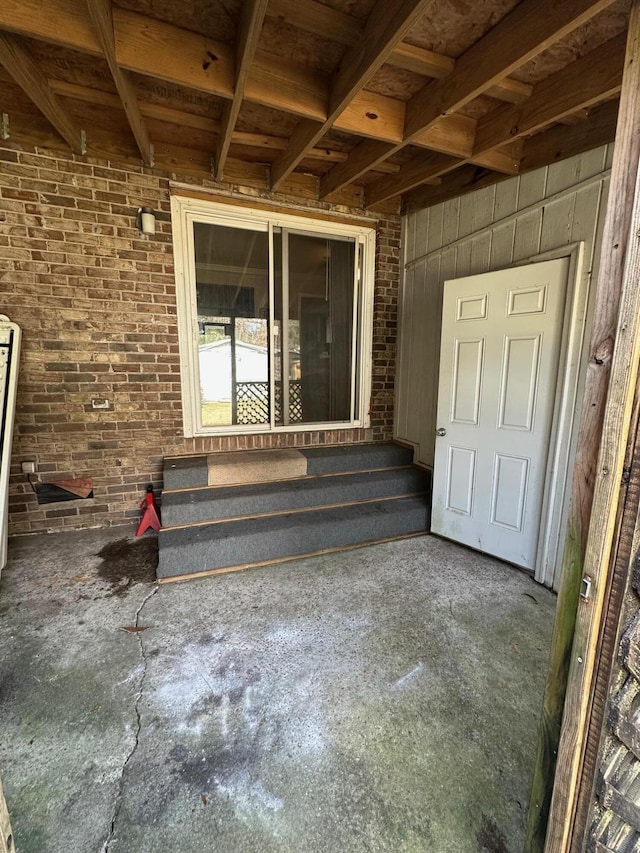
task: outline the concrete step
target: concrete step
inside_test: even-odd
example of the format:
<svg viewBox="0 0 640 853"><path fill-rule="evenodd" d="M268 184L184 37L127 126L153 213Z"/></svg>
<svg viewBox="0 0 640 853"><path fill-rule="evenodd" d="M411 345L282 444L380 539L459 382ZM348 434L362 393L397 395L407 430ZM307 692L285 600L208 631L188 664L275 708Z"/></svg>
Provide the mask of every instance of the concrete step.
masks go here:
<svg viewBox="0 0 640 853"><path fill-rule="evenodd" d="M365 471L373 469L411 465L413 458L413 450L390 442L375 444L358 444L334 446L319 446L295 448L307 461L307 475L325 474L352 471ZM166 457L164 467L164 489L168 491L180 489L204 487L208 485L208 469L207 454L194 456L180 457ZM224 455L232 463L234 452L215 455L219 458ZM254 451L264 455L272 451ZM279 449L274 449L273 453L277 454ZM244 455L248 451L238 451Z"/></svg>
<svg viewBox="0 0 640 853"><path fill-rule="evenodd" d="M378 500L278 514L163 529L159 533L160 556L157 576L161 579L279 560L301 555L419 533L427 531L429 522L428 497L424 496L390 497Z"/></svg>
<svg viewBox="0 0 640 853"><path fill-rule="evenodd" d="M352 473L326 474L276 482L220 487L205 487L194 489L163 492L162 521L164 528L221 519L344 503L368 499L427 492L430 488L430 476L428 472L410 466Z"/></svg>

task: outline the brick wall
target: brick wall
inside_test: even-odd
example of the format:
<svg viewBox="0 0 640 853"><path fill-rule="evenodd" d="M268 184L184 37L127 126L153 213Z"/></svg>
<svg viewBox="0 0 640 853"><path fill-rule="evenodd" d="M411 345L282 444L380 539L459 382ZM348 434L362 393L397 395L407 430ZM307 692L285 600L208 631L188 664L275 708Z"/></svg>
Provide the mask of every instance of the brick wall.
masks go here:
<svg viewBox="0 0 640 853"><path fill-rule="evenodd" d="M396 216L379 221L375 289L373 383L370 430L338 430L270 435L231 436L191 439L183 438L169 193L170 178L186 178L140 167L76 157L6 144L0 148L0 310L24 329L10 485L10 533L18 533L83 526L120 524L139 517L138 504L149 481L161 487L161 465L164 455L221 450L385 439L391 436L396 343L400 224ZM42 481L84 476L94 480L94 499L39 506L19 463L35 458ZM146 205L159 212L155 237L140 237L135 226L135 210ZM271 198L265 191L191 179L194 185L245 197ZM272 197L295 208L331 210L331 205L280 196ZM102 396L114 402L110 411L93 410L91 400Z"/></svg>

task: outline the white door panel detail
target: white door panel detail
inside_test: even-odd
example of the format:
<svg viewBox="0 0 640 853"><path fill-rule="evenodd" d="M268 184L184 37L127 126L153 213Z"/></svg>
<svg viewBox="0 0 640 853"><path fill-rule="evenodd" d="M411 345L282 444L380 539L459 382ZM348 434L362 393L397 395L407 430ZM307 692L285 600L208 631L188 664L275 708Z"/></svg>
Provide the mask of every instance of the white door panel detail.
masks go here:
<svg viewBox="0 0 640 853"><path fill-rule="evenodd" d="M462 321L480 319L485 319L487 315L487 302L488 298L487 294L482 294L458 299L457 306L457 320Z"/></svg>
<svg viewBox="0 0 640 853"><path fill-rule="evenodd" d="M541 346L541 335L534 336L505 337L498 425L499 429L515 429L531 431L533 424L535 401L539 369L539 354Z"/></svg>
<svg viewBox="0 0 640 853"><path fill-rule="evenodd" d="M432 531L531 570L535 566L557 380L569 261L564 258L445 282L444 289L437 426L441 429L437 436L434 469ZM478 302L486 294L483 306Z"/></svg>
<svg viewBox="0 0 640 853"><path fill-rule="evenodd" d="M484 339L455 341L455 349L453 378L451 422L477 425L479 411L484 343Z"/></svg>
<svg viewBox="0 0 640 853"><path fill-rule="evenodd" d="M475 473L475 464L476 454L474 450L457 447L449 447L449 453L447 479L447 491L446 508L451 511L465 515L470 517L472 509L473 492Z"/></svg>
<svg viewBox="0 0 640 853"><path fill-rule="evenodd" d="M495 458L492 489L490 522L518 532L522 532L529 463L528 459L496 454Z"/></svg>
<svg viewBox="0 0 640 853"><path fill-rule="evenodd" d="M546 308L547 285L539 287L524 289L510 290L509 293L507 314L510 316L527 314L544 313Z"/></svg>

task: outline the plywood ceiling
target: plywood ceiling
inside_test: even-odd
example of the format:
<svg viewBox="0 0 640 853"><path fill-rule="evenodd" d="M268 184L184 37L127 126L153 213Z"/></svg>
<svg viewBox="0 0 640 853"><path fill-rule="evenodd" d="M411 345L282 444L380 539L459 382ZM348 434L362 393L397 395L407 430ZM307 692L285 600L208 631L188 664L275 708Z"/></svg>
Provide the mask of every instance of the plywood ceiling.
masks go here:
<svg viewBox="0 0 640 853"><path fill-rule="evenodd" d="M346 0L4 0L0 7L0 104L5 138L52 148L68 147L79 156L107 156L225 180L261 182L273 191L301 192L309 196L387 210L403 200L405 209L423 206L609 141L614 135L629 9L627 0Z"/></svg>

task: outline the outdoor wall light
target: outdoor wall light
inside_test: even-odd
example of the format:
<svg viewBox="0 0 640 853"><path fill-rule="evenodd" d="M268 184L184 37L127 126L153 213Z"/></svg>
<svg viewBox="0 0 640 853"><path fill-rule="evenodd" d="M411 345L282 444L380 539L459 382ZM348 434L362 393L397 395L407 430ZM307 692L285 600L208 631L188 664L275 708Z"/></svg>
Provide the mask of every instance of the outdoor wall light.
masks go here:
<svg viewBox="0 0 640 853"><path fill-rule="evenodd" d="M150 235L155 234L156 228L155 212L150 207L142 207L138 209L136 223L138 229L141 234Z"/></svg>

